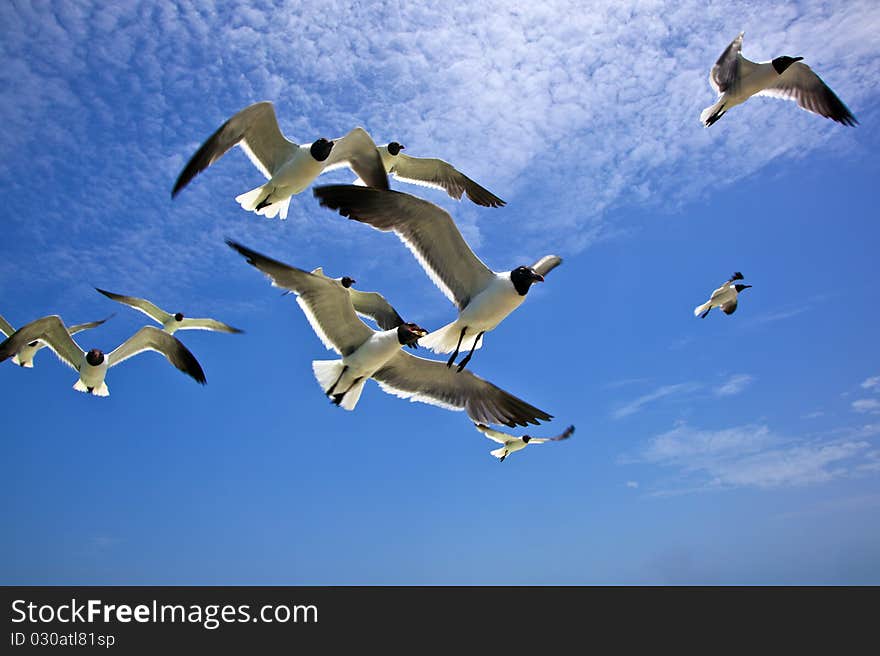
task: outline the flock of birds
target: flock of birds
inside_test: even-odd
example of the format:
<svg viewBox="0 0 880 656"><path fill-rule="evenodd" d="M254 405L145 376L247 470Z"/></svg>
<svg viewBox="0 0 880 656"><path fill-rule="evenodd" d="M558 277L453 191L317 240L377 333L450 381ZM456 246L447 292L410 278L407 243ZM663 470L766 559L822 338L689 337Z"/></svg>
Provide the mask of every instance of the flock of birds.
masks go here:
<svg viewBox="0 0 880 656"><path fill-rule="evenodd" d="M291 197L304 191L321 173L347 166L359 177L353 184L315 187L313 192L320 204L348 218L394 234L407 246L432 281L458 309L457 319L432 333L402 317L380 293L355 290L352 277L331 278L320 267L309 272L275 260L234 241L226 243L278 286L293 294L318 338L340 358L312 362L313 373L325 395L337 406L353 411L368 380L374 379L384 391L402 398L467 412L478 431L503 446L490 452L501 461L530 444L564 440L574 432L574 426L551 438L520 437L488 427L491 423L514 427L552 420L552 416L465 369L487 335L524 301L531 287L563 262L553 254L502 272L490 270L469 247L449 213L429 201L388 188L388 177L442 190L459 201L464 194L475 204L494 209L506 203L444 160L405 155L399 142L378 146L363 128L356 127L341 138L298 145L282 134L271 102L258 102L236 113L209 137L184 167L172 189L172 198L234 146L239 145L268 182L235 197L243 209L271 218L287 218ZM32 367L36 352L47 346L79 375L73 389L107 397L106 371L141 352L154 351L201 384L206 382L200 363L173 333L186 329L234 333L243 332L220 321L168 313L147 300L97 289L104 296L142 312L162 327L144 326L111 352L82 349L72 336L103 324L107 319L67 327L58 315L40 318L16 330L0 316L0 329L7 338L0 345L0 361L10 358L21 367ZM782 56L760 64L742 57L742 33L726 49L711 70L709 79L720 98L700 114L706 128L755 94L793 99L804 109L853 127L858 121L828 86L798 57ZM752 285L741 284L742 273L736 272L693 312L703 318L716 306L729 315L736 311L739 293ZM401 348L419 344L439 354L451 354L446 362L413 356ZM374 321L377 329L367 325L360 317Z"/></svg>

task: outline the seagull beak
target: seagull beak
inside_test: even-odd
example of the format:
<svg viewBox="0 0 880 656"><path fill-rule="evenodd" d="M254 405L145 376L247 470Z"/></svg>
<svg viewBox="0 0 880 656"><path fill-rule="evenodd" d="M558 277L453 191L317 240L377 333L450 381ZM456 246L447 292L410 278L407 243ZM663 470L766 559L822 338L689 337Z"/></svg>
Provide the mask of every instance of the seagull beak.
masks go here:
<svg viewBox="0 0 880 656"><path fill-rule="evenodd" d="M536 282L544 282L545 280L543 276L539 274L535 273L532 279Z"/></svg>
<svg viewBox="0 0 880 656"><path fill-rule="evenodd" d="M800 61L804 59L802 56L798 56L793 58L793 61Z"/></svg>
<svg viewBox="0 0 880 656"><path fill-rule="evenodd" d="M400 150L404 150L405 148L405 146L404 145L400 145Z"/></svg>
<svg viewBox="0 0 880 656"><path fill-rule="evenodd" d="M419 338L423 337L429 334L429 331L426 330L422 328L420 328L414 331L413 331Z"/></svg>

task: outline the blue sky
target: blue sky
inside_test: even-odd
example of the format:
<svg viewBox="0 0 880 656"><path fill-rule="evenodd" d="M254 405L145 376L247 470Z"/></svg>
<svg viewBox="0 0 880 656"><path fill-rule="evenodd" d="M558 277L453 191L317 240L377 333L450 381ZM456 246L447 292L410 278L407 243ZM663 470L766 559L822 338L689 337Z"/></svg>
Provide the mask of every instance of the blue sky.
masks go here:
<svg viewBox="0 0 880 656"><path fill-rule="evenodd" d="M3 398L0 581L7 584L880 583L880 391L876 292L878 101L880 7L875 3L645 3L477 3L451 11L406 3L200 3L198 9L170 3L2 3L0 173L6 236L0 244L0 313L16 326L53 312L74 323L117 315L79 342L111 350L143 324L142 316L95 293L93 286L148 298L169 310L217 318L245 329L245 335L178 333L204 366L209 385L200 387L151 354L111 371L108 400L71 391L76 375L44 351L31 371L0 365ZM448 209L486 264L504 270L554 251L566 259L489 338L470 368L557 417L531 434L552 434L573 423L577 433L565 443L531 447L500 464L487 453L496 446L471 428L466 415L398 400L370 383L353 414L329 406L311 375L310 361L329 357L298 308L222 243L226 236L294 265L355 277L362 289L382 291L405 317L431 329L450 321L454 310L397 240L320 208L309 191L293 199L286 223L243 212L233 198L262 180L240 150L231 152L171 201L170 188L187 158L229 115L257 100L273 100L284 134L303 143L363 125L379 143L398 139L411 155L442 156L509 202L504 209L477 208L434 191L391 182ZM706 78L713 61L739 31L745 31L744 55L759 62L781 54L802 55L849 106L862 124L850 130L772 98L753 98L706 131L697 117L715 98ZM735 269L752 285L734 315L694 319L692 310ZM321 183L353 179L342 170L321 178Z"/></svg>

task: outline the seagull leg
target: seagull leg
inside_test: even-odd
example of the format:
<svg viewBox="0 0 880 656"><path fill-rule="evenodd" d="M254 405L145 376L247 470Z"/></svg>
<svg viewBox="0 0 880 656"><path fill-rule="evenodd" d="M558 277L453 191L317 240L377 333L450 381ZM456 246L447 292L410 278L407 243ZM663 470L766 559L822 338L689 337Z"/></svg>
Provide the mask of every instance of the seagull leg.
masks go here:
<svg viewBox="0 0 880 656"><path fill-rule="evenodd" d="M348 365L345 365L342 370L339 376L334 383L325 393L328 396L332 396L335 389L348 369Z"/></svg>
<svg viewBox="0 0 880 656"><path fill-rule="evenodd" d="M470 360L479 341L483 335L485 331L483 331L478 334L476 339L474 340L472 348L466 357L460 362L456 372L459 372L463 370Z"/></svg>
<svg viewBox="0 0 880 656"><path fill-rule="evenodd" d="M255 206L255 210L259 210L272 204L272 201L268 201L273 192L274 194L274 188L264 199L260 201L260 203Z"/></svg>
<svg viewBox="0 0 880 656"><path fill-rule="evenodd" d="M504 453L499 460L499 462L503 462L506 457L507 457L507 453Z"/></svg>
<svg viewBox="0 0 880 656"><path fill-rule="evenodd" d="M460 348L467 329L466 325L461 331L457 346L451 357L449 359L447 363L447 368L451 367L459 353Z"/></svg>
<svg viewBox="0 0 880 656"><path fill-rule="evenodd" d="M701 318L704 318L708 315L712 308L710 307L709 309L704 312L701 316Z"/></svg>

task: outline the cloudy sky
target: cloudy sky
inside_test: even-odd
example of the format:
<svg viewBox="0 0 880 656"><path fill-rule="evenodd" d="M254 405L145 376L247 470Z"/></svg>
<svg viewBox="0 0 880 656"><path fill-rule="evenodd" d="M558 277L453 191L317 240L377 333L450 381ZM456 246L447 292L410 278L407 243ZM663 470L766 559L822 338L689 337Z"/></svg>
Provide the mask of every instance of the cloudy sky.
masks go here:
<svg viewBox="0 0 880 656"><path fill-rule="evenodd" d="M95 293L93 287L149 298L170 311L213 316L245 329L245 335L179 334L207 371L203 389L151 354L111 371L108 400L72 392L75 375L44 351L32 371L1 365L3 493L0 580L5 583L185 584L504 583L880 583L880 359L877 347L876 259L880 45L880 6L875 2L720 3L608 2L486 2L462 5L321 2L180 3L7 2L0 5L0 167L6 235L0 244L0 313L16 327L49 313L74 323L116 315L105 326L80 336L82 346L112 349L144 323L142 316ZM546 435L577 426L568 442L531 447L499 464L464 414L397 400L369 384L354 414L329 406L311 375L310 361L329 357L298 308L222 243L226 236L294 265L355 277L361 288L381 290L407 318L434 329L453 319L453 309L397 240L321 209L309 191L293 199L288 221L271 221L240 210L233 197L260 184L261 175L236 148L171 201L174 178L199 144L233 113L260 99L274 101L282 131L300 144L365 126L378 143L399 140L411 155L441 156L509 202L491 210L392 180L395 189L421 195L449 210L480 257L499 271L557 252L565 260L474 356L471 369L557 417L530 434ZM755 98L704 130L697 117L716 98L706 79L713 61L741 30L745 56L761 62L781 54L802 55L858 116L861 126L849 129L774 99ZM691 311L736 269L752 284L735 315L695 319ZM320 182L349 181L352 174L338 170Z"/></svg>

